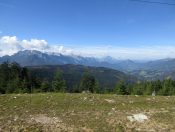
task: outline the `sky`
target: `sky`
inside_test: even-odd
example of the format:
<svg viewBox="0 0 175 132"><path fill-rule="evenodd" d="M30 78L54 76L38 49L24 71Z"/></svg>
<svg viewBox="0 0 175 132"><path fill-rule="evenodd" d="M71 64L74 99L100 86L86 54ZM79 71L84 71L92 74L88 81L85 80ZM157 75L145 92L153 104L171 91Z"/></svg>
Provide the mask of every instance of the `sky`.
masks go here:
<svg viewBox="0 0 175 132"><path fill-rule="evenodd" d="M88 56L95 56L99 57L110 56L122 59L146 59L175 58L175 5L170 5L139 2L132 0L0 0L0 57L7 54L11 55L18 51L27 49L32 50L37 50L49 52L59 52L65 54L74 54ZM175 0L147 0L153 2L163 2L175 4Z"/></svg>

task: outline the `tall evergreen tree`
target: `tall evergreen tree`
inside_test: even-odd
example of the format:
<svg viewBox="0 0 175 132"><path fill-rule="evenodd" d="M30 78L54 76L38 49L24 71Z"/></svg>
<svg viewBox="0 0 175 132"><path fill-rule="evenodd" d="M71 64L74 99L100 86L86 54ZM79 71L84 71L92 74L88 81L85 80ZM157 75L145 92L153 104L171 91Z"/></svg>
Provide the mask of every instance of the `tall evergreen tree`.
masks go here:
<svg viewBox="0 0 175 132"><path fill-rule="evenodd" d="M43 81L41 84L41 91L44 92L50 92L50 86L48 81Z"/></svg>
<svg viewBox="0 0 175 132"><path fill-rule="evenodd" d="M91 91L89 92L94 93L96 91L97 87L97 83L95 77L91 75L90 74L87 70L83 75L80 83L80 91Z"/></svg>
<svg viewBox="0 0 175 132"><path fill-rule="evenodd" d="M122 80L118 82L115 88L115 93L120 95L124 95L128 94L126 90L127 90L127 88L123 80Z"/></svg>
<svg viewBox="0 0 175 132"><path fill-rule="evenodd" d="M58 68L55 74L54 81L52 82L52 86L54 90L54 91L59 92L65 92L66 88L66 83L64 79L63 80L62 71L59 69Z"/></svg>

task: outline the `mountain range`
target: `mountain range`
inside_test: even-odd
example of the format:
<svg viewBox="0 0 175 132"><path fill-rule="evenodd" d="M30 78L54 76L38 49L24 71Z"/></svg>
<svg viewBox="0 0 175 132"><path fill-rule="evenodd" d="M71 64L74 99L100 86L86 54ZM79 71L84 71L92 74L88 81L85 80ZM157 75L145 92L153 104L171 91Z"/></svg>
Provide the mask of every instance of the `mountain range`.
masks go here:
<svg viewBox="0 0 175 132"><path fill-rule="evenodd" d="M14 61L18 63L23 66L53 65L63 65L67 64L82 65L86 66L103 67L110 68L116 70L122 71L122 72L136 76L140 79L152 80L163 79L169 77L175 79L175 59L169 59L171 58L157 60L153 61L143 62L139 62L131 60L118 60L113 58L109 56L103 58L87 57L72 55L67 55L51 53L44 53L39 51L33 50L23 50L25 51L20 51L11 56L5 55L7 56L0 57L0 63L2 63L5 61L13 62Z"/></svg>

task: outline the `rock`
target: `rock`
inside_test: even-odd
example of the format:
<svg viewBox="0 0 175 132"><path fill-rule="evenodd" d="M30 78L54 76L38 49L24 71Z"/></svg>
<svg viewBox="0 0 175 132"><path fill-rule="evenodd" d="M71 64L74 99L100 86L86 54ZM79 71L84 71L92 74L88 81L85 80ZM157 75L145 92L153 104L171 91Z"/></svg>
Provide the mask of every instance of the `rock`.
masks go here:
<svg viewBox="0 0 175 132"><path fill-rule="evenodd" d="M141 113L137 114L133 114L132 116L127 116L127 119L131 121L131 122L135 121L140 122L145 122L143 121L148 120L148 117L145 115Z"/></svg>
<svg viewBox="0 0 175 132"><path fill-rule="evenodd" d="M84 100L88 99L86 98L88 97L84 97Z"/></svg>
<svg viewBox="0 0 175 132"><path fill-rule="evenodd" d="M115 101L113 100L107 99L103 99L109 103L115 103Z"/></svg>
<svg viewBox="0 0 175 132"><path fill-rule="evenodd" d="M109 116L113 114L111 113L110 111L108 114Z"/></svg>
<svg viewBox="0 0 175 132"><path fill-rule="evenodd" d="M115 111L115 108L112 108L113 111Z"/></svg>

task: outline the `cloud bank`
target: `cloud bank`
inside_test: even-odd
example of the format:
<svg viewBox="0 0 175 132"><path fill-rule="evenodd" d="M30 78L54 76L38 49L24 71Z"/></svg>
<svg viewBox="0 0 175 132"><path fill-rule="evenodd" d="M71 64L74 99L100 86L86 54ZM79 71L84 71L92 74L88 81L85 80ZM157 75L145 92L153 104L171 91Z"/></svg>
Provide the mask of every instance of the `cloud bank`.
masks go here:
<svg viewBox="0 0 175 132"><path fill-rule="evenodd" d="M43 52L51 52L64 54L66 55L71 54L71 50L70 49L66 49L62 46L54 45L49 45L47 41L45 40L34 39L28 40L17 40L19 39L15 36L4 36L0 38L0 56L9 55L14 55L12 54L19 52L17 51L28 50L37 50Z"/></svg>
<svg viewBox="0 0 175 132"><path fill-rule="evenodd" d="M100 47L94 46L81 46L69 47L65 47L61 45L54 44L50 44L45 40L34 39L26 40L20 40L15 36L3 36L1 37L0 38L0 56L8 55L12 55L17 52L23 50L37 50L43 52L52 53L56 53L54 54L60 53L66 55L79 55L83 56L100 57L111 56L118 59L125 59L144 60L150 60L166 58L175 58L175 46L161 46L141 47L132 47L128 48L124 47L110 46L109 45L105 46L98 46Z"/></svg>
<svg viewBox="0 0 175 132"><path fill-rule="evenodd" d="M74 53L82 55L93 56L100 57L111 56L117 59L124 59L141 60L154 60L168 58L175 58L175 46L161 46L141 47L132 47L126 48L126 47L108 46L104 46L102 47L89 47L75 48L77 49L73 50L74 52Z"/></svg>

